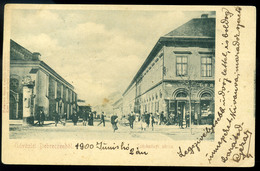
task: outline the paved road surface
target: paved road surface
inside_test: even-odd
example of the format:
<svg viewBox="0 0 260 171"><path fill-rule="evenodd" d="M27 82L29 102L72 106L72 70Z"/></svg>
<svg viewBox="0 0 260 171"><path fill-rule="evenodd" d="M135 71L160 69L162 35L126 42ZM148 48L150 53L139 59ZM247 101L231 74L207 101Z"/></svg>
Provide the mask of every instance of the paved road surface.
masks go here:
<svg viewBox="0 0 260 171"><path fill-rule="evenodd" d="M192 130L193 134L192 135L189 128L181 129L177 126L155 125L153 131L150 127L145 131L140 130L140 123L134 123L134 129L131 129L127 126L119 125L119 129L114 133L111 126L110 122L106 122L106 126L101 125L97 126L98 122L94 122L94 126L83 126L82 122L79 122L77 126L74 126L70 121L64 126L60 124L56 127L54 126L54 122L45 122L46 125L42 126L23 126L20 124L10 124L10 138L13 139L67 139L94 140L98 139L103 140L195 140L202 135L204 126L200 125L200 126L195 125ZM207 136L206 140L214 140L214 134L213 134Z"/></svg>

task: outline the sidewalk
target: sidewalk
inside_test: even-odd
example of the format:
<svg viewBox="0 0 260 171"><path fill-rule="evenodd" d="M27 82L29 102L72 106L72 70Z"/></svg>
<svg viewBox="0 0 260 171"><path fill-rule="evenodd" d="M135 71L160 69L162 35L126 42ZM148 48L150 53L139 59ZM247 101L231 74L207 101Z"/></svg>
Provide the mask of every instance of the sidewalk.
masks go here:
<svg viewBox="0 0 260 171"><path fill-rule="evenodd" d="M22 126L23 124L23 120L9 120L9 125L12 126ZM44 121L44 125L50 125L55 123L55 121ZM38 121L36 120L34 121L35 125Z"/></svg>
<svg viewBox="0 0 260 171"><path fill-rule="evenodd" d="M19 119L21 120L9 120L9 126L12 127L16 127L23 126L23 120ZM55 121L51 120L52 121L47 120L49 121L44 121L44 125L43 125L44 127L48 126L49 127L53 127L51 126L55 127ZM66 125L73 125L73 124L72 120L66 120ZM78 125L82 125L83 120L81 119L79 119L77 123ZM38 126L38 120L35 120L34 122L34 126ZM94 120L94 124L97 123L101 122L98 120ZM60 125L60 121L58 124ZM107 122L105 123L109 123L111 122Z"/></svg>

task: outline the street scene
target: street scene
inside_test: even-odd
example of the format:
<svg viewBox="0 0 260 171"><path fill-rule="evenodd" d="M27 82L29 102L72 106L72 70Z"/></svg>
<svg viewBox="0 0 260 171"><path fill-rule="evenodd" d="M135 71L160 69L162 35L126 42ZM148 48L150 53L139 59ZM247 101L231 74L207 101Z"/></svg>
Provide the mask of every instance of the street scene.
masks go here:
<svg viewBox="0 0 260 171"><path fill-rule="evenodd" d="M214 121L215 113L215 11L130 11L122 11L118 10L110 11L93 11L31 10L25 10L21 9L13 12L12 29L10 43L10 79L9 122L10 139L107 139L156 140L195 140L200 137L206 127L211 127ZM210 133L204 140L214 140L214 133ZM26 30L32 30L31 34Z"/></svg>
<svg viewBox="0 0 260 171"><path fill-rule="evenodd" d="M22 121L10 121L10 139L46 139L47 136L49 140L50 139L57 139L58 136L60 140L61 139L88 140L156 140L182 140L184 135L187 140L192 140L197 138L201 136L206 125L197 125L192 128L192 135L189 128L183 129L181 132L178 126L174 125L166 126L168 125L154 125L153 129L152 126L145 131L141 130L141 123L137 122L134 123L134 128L132 129L128 126L121 124L118 125L118 129L115 133L113 130L112 125L109 120L106 120L106 125L104 128L103 125L98 126L99 121L95 121L93 126L84 126L82 119L76 126L70 121L66 122L65 127L61 122L56 127L54 122L50 121L46 121L44 125L42 126L35 125L34 127L28 126L22 126ZM204 140L213 140L215 134L209 134Z"/></svg>

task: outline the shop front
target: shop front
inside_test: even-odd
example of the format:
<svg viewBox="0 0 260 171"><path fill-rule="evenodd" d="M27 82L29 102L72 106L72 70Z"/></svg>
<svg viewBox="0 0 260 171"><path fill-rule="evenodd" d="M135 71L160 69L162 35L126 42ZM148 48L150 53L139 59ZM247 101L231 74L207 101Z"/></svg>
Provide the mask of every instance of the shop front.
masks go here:
<svg viewBox="0 0 260 171"><path fill-rule="evenodd" d="M213 122L214 120L214 101L212 95L210 93L206 92L207 93L203 93L200 98L200 119L201 117L200 122L202 124L210 124L210 126Z"/></svg>
<svg viewBox="0 0 260 171"><path fill-rule="evenodd" d="M189 101L188 97L187 92L183 91L181 92L175 94L177 95L174 95L173 99L169 99L168 102L168 114L167 118L168 120L168 124L173 125L181 125L186 126L186 121L189 116Z"/></svg>

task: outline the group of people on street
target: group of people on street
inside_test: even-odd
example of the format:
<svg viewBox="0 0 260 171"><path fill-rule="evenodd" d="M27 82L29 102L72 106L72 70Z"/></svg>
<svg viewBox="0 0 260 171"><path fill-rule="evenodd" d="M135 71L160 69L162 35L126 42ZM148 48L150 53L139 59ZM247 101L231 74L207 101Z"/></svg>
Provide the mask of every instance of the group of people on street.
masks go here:
<svg viewBox="0 0 260 171"><path fill-rule="evenodd" d="M157 113L148 113L146 110L142 115L136 114L132 111L128 116L129 117L122 116L122 118L125 118L129 123L130 129L134 129L134 125L135 121L140 123L140 127L142 131L146 131L149 127L153 130L154 130L154 125L178 125L180 129L184 129L184 126L189 127L190 127L190 119L189 110L182 114L181 110L177 110L176 114L172 112L168 115L168 117L165 116L164 111L161 111L161 113L155 112ZM81 116L83 120L83 126L94 126L94 113L89 111L83 110L81 114ZM66 120L67 116L65 112L62 116L55 111L53 111L54 114L52 115L55 122L55 126L57 126L60 122L64 127L66 124ZM110 119L111 119L111 123L113 131L114 132L119 129L118 128L118 118L117 114L113 114ZM43 110L41 109L38 114L37 117L38 122L37 122L41 127L44 123L45 119L45 115ZM76 110L73 110L73 113L70 118L74 125L76 126L79 121L79 116ZM104 128L106 126L105 122L106 122L105 118L106 116L103 111L100 116L100 122L96 125L98 126L102 124ZM196 112L195 115L191 118L193 122L193 124L199 124L198 119L198 115ZM214 119L214 115L208 115L213 118L212 123ZM121 125L122 124L122 120L120 120Z"/></svg>
<svg viewBox="0 0 260 171"><path fill-rule="evenodd" d="M88 112L84 110L82 113L83 125L83 126L90 125L88 126L93 126L94 117L93 112ZM55 122L55 128L60 122L64 127L66 124L66 113L63 115L58 114L56 111L53 111L53 119ZM44 123L45 119L45 115L43 110L41 109L37 115L37 120L39 121L35 124L39 124L41 127ZM111 122L114 133L118 128L117 124L118 122L118 118L117 114L113 114L111 117ZM73 115L72 113L71 119L74 125L76 126L79 120L79 118L78 114L76 110L73 110ZM105 127L105 115L102 111L99 124L96 126L103 124L103 127ZM135 119L135 117L132 113L132 119L130 119L132 124L131 128L133 128L133 123Z"/></svg>
<svg viewBox="0 0 260 171"><path fill-rule="evenodd" d="M133 129L134 127L134 123L136 122L140 122L141 130L145 130L151 125L153 131L154 127L155 122L156 124L155 118L156 118L154 114L145 112L145 113L141 115L136 115L133 111L129 114L128 115L127 120L128 120L130 128ZM125 116L122 117L125 118Z"/></svg>
<svg viewBox="0 0 260 171"><path fill-rule="evenodd" d="M190 116L188 111L185 112L185 117L184 115L179 109L176 116L174 113L170 113L168 118L165 115L163 110L161 113L158 113L158 111L155 113L149 113L146 111L142 114L141 115L137 114L138 122L140 122L140 123L141 130L145 130L144 131L151 126L152 130L154 130L154 126L155 124L160 125L177 125L180 127L178 128L184 129L184 125L187 129L187 127L190 127ZM133 129L134 123L136 120L136 115L132 112L128 115L128 119L129 123L131 129Z"/></svg>
<svg viewBox="0 0 260 171"><path fill-rule="evenodd" d="M89 125L87 126L93 126L94 124L93 125L94 120L94 116L93 112L89 112L85 110L83 110L82 115L83 122L83 126ZM73 121L73 116L72 119ZM75 120L76 122L76 119Z"/></svg>
<svg viewBox="0 0 260 171"><path fill-rule="evenodd" d="M151 125L153 131L154 129L155 119L155 115L152 113L147 113L147 111L144 111L146 112L139 117L141 117L140 122L141 120L141 130L145 130L144 131Z"/></svg>
<svg viewBox="0 0 260 171"><path fill-rule="evenodd" d="M64 127L66 124L66 118L67 116L65 112L63 115L60 115L57 111L53 111L53 113L51 118L54 120L56 128L59 123L61 123ZM82 117L83 119L83 126L86 126L88 121L88 125L90 126L93 126L94 117L92 112L89 112L83 111ZM40 125L38 126L42 126L44 123L45 119L45 115L43 110L41 109L37 115L36 117L37 117L38 122L35 123L38 124ZM78 114L76 110L73 110L73 114L71 115L71 119L73 123L73 125L77 125L79 118ZM104 122L104 118L103 116L103 120Z"/></svg>

